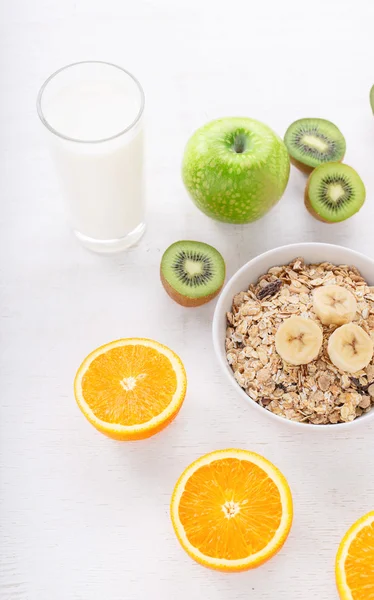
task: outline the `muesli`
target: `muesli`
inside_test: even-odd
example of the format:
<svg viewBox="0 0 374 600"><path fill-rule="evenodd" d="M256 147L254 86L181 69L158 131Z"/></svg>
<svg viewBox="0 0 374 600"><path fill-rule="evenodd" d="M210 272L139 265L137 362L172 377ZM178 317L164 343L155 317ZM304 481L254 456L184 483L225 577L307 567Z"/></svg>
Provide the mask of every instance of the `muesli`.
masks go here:
<svg viewBox="0 0 374 600"><path fill-rule="evenodd" d="M233 299L232 310L227 315L226 347L227 359L234 373L234 377L250 398L269 411L290 420L315 424L332 424L351 421L368 411L374 406L374 359L365 367L354 373L341 370L331 361L328 351L329 338L339 325L335 324L324 325L316 315L313 305L313 291L321 286L334 285L348 289L356 298L357 308L352 322L362 328L374 341L374 287L370 287L355 266L341 265L337 266L327 262L319 264L305 264L303 258L297 258L287 265L272 267L245 291L239 293ZM293 365L283 360L276 350L275 335L282 322L295 315L316 321L323 331L323 341L318 357L307 364Z"/></svg>

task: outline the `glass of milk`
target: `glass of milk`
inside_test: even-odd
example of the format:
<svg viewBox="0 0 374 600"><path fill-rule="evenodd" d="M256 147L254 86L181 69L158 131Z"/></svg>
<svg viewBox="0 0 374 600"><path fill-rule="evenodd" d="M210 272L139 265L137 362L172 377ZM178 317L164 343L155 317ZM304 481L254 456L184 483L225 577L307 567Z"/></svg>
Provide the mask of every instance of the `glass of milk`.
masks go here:
<svg viewBox="0 0 374 600"><path fill-rule="evenodd" d="M98 252L115 252L123 250L136 243L145 232L145 217L143 167L143 128L144 92L136 78L120 67L104 62L92 61L77 63L64 67L49 77L38 94L37 105L38 114L46 129L51 153L61 179L71 225L76 236L85 247Z"/></svg>

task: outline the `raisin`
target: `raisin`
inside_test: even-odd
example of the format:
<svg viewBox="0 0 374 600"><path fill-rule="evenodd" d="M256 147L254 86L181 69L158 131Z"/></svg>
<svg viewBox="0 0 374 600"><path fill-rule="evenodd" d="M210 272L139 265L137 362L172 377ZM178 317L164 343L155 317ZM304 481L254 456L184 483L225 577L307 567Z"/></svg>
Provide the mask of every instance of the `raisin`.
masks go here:
<svg viewBox="0 0 374 600"><path fill-rule="evenodd" d="M260 300L265 299L263 298L274 296L280 289L282 285L282 281L279 279L266 285L265 287L261 288L256 297Z"/></svg>

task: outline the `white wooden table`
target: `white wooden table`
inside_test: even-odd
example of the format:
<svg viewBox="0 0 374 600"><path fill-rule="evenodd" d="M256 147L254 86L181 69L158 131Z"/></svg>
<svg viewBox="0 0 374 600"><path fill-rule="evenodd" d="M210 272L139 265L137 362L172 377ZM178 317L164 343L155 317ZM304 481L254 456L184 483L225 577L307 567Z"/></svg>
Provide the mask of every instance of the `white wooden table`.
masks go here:
<svg viewBox="0 0 374 600"><path fill-rule="evenodd" d="M308 6L297 0L230 1L204 0L17 0L2 3L0 34L1 77L0 152L1 219L0 245L1 413L0 432L1 600L248 600L336 600L333 568L338 542L349 525L374 506L374 427L311 437L270 425L244 404L220 372L212 352L211 325L214 303L199 309L183 309L169 300L159 282L159 263L163 250L176 239L198 239L215 245L227 260L228 276L250 258L269 248L296 241L325 241L345 245L373 256L374 186L374 121L368 102L369 89L374 82L372 31L374 4L369 0L316 0ZM48 74L66 63L87 59L103 59L123 65L138 76L146 91L147 131L148 230L140 245L123 254L107 258L92 254L79 247L66 225L58 185L42 139L34 102L39 87ZM347 138L346 161L358 170L367 185L368 199L360 214L345 223L329 226L312 219L303 207L304 177L293 170L284 199L265 219L246 227L221 225L200 214L188 198L179 175L183 146L193 130L211 118L242 114L263 120L281 134L296 117L319 116L335 121ZM276 463L287 476L294 494L295 521L284 551L259 570L231 576L208 571L192 562L177 544L167 510L174 483L181 472L194 458L210 450L233 446L254 449ZM147 442L116 444L97 433L78 412L72 393L73 376L82 358L94 347L121 336L145 336L157 339L177 351L185 362L189 379L188 395L178 419L165 431Z"/></svg>

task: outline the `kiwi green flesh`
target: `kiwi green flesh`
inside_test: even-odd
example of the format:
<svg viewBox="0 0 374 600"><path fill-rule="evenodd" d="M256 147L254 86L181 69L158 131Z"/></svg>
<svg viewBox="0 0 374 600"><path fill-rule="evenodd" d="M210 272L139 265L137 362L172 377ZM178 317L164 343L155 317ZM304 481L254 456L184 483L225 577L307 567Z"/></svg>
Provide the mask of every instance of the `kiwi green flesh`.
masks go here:
<svg viewBox="0 0 374 600"><path fill-rule="evenodd" d="M344 136L334 124L324 119L311 119L307 118L298 120L291 124L286 133L284 140L291 158L298 162L306 165L312 169L327 162L333 162L340 161L344 158L346 147Z"/></svg>
<svg viewBox="0 0 374 600"><path fill-rule="evenodd" d="M352 168L347 165L340 163L327 163L320 166L313 171L309 178L306 191L306 203L309 210L322 220L328 222L338 222L346 220L357 212L361 208L364 203L366 194L365 187L358 173Z"/></svg>
<svg viewBox="0 0 374 600"><path fill-rule="evenodd" d="M374 113L374 85L373 85L370 91L370 102L373 113Z"/></svg>
<svg viewBox="0 0 374 600"><path fill-rule="evenodd" d="M225 263L223 257L216 249L209 245L201 242L189 241L180 241L171 245L165 252L162 258L161 265L161 274L163 282L166 282L168 286L178 294L186 298L197 299L215 295L219 291L223 284L225 277Z"/></svg>

